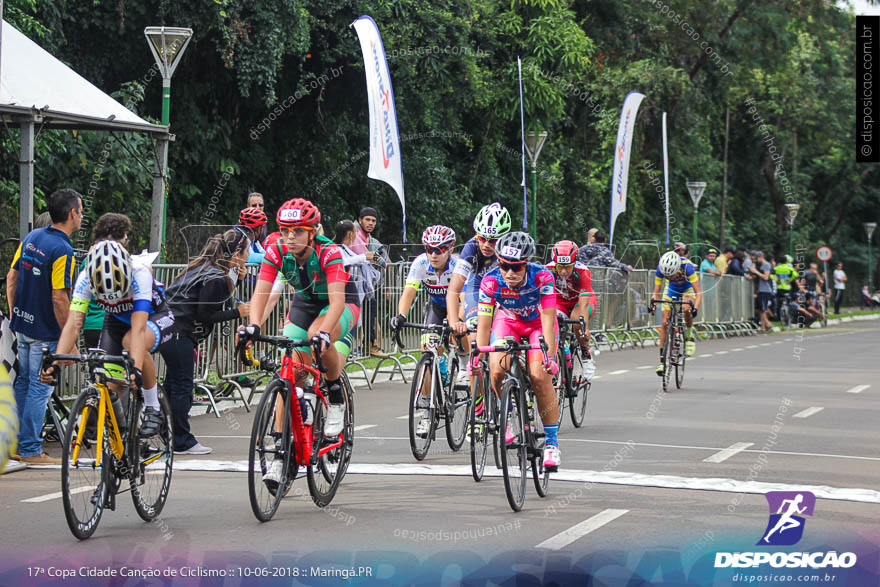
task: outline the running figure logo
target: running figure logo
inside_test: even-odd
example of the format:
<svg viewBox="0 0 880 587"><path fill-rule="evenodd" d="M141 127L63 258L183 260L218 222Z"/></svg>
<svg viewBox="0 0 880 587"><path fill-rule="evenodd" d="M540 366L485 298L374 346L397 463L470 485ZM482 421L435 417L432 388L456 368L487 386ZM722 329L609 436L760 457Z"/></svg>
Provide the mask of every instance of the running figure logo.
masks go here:
<svg viewBox="0 0 880 587"><path fill-rule="evenodd" d="M816 500L815 495L807 491L773 491L764 494L768 501L770 512L768 524L763 536L757 545L791 546L797 543L802 537L806 520L801 515L812 516L813 514Z"/></svg>

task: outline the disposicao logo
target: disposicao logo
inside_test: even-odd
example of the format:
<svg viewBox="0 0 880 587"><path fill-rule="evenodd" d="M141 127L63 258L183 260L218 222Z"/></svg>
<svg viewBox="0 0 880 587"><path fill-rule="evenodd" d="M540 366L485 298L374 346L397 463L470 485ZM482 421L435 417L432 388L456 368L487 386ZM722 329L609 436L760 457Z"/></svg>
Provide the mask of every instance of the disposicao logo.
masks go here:
<svg viewBox="0 0 880 587"><path fill-rule="evenodd" d="M813 493L806 491L789 492L785 491L774 491L765 494L770 510L769 520L763 536L757 545L791 546L799 542L803 535L805 520L801 515L812 516L814 511L816 499Z"/></svg>
<svg viewBox="0 0 880 587"><path fill-rule="evenodd" d="M808 491L773 491L765 494L770 512L768 523L757 546L790 546L800 542L805 528L805 516L813 516L816 500L815 495ZM714 564L716 568L732 567L737 568L754 568L766 563L775 568L850 568L857 563L857 554L850 552L814 552L717 552Z"/></svg>

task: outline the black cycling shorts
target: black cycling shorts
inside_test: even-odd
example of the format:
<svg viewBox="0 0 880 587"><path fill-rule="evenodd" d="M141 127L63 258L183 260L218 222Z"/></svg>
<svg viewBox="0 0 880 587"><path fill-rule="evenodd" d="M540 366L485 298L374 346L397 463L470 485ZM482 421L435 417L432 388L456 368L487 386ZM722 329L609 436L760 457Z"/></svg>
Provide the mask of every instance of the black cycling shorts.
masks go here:
<svg viewBox="0 0 880 587"><path fill-rule="evenodd" d="M438 304L431 299L429 302L427 311L423 323L427 325L442 325L447 316L447 308Z"/></svg>
<svg viewBox="0 0 880 587"><path fill-rule="evenodd" d="M131 325L122 321L108 313L105 317L98 344L99 348L112 355L120 355L123 349L123 340L125 336L131 329ZM154 345L147 351L153 353L162 344L170 339L173 333L174 316L168 304L162 306L154 313L148 316L147 327L154 334Z"/></svg>

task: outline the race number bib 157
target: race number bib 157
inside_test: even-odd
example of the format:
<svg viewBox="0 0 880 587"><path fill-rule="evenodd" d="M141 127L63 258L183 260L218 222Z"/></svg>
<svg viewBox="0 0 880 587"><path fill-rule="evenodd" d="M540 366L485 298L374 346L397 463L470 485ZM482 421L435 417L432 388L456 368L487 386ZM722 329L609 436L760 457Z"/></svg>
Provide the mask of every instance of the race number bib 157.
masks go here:
<svg viewBox="0 0 880 587"><path fill-rule="evenodd" d="M522 252L520 248L515 247L511 246L504 246L501 252L502 256L507 257L519 258Z"/></svg>

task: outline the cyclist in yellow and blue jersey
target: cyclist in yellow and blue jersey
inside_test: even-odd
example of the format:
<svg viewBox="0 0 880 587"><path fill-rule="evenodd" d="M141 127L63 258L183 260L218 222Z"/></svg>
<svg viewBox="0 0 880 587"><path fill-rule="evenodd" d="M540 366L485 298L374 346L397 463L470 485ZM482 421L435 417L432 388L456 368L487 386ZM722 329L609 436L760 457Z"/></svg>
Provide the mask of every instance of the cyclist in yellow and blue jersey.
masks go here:
<svg viewBox="0 0 880 587"><path fill-rule="evenodd" d="M682 306L687 327L685 335L685 354L692 357L695 352L694 330L693 323L702 300L702 293L697 274L694 264L675 251L669 251L662 256L656 271L653 299L660 301L661 288L665 280L666 286L663 292L662 301L666 302L676 300L693 300L694 307L692 312L689 306ZM672 305L664 303L662 309L662 317L659 342L661 362L656 371L661 377L664 373L665 353L665 340L667 333L666 325Z"/></svg>

